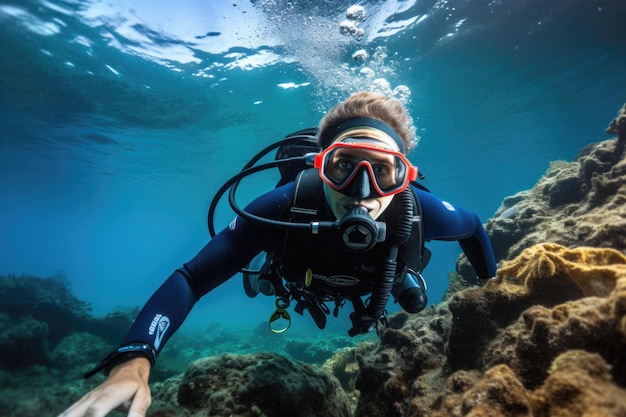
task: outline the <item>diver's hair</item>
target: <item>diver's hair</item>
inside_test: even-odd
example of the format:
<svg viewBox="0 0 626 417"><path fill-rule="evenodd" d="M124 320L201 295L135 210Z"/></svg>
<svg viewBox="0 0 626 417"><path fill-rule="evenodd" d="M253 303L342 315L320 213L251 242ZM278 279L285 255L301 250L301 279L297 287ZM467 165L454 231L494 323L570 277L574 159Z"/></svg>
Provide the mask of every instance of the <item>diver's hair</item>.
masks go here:
<svg viewBox="0 0 626 417"><path fill-rule="evenodd" d="M390 126L401 138L404 143L405 147L407 153L416 146L417 140L412 118L399 100L378 93L368 92L359 92L352 95L345 100L334 107L323 117L319 124L318 141L320 146L324 148L330 145L330 143L321 143L321 137L326 142L332 139L325 133L330 129L347 120L362 117L366 117L379 120Z"/></svg>

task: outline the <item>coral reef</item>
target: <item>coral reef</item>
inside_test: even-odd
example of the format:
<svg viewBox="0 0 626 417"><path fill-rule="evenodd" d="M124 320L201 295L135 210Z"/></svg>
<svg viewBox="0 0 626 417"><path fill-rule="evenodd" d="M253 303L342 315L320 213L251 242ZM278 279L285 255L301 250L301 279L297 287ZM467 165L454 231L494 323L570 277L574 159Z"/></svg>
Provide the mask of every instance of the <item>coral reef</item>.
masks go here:
<svg viewBox="0 0 626 417"><path fill-rule="evenodd" d="M618 114L616 118L612 120L606 130L606 133L613 134L617 134L621 136L626 134L626 103L618 112Z"/></svg>
<svg viewBox="0 0 626 417"><path fill-rule="evenodd" d="M44 342L48 334L48 323L27 317L14 320L5 314L0 314L0 357L2 361L7 369L14 369L37 364L44 363L46 359L46 347Z"/></svg>
<svg viewBox="0 0 626 417"><path fill-rule="evenodd" d="M530 399L534 416L622 416L626 414L626 390L616 387L611 381L610 368L600 355L578 350L570 350L557 357L552 363L549 371L550 375L545 381L542 387L531 394Z"/></svg>
<svg viewBox="0 0 626 417"><path fill-rule="evenodd" d="M405 410L407 399L417 397L423 402L434 401L431 390L440 382L435 378L430 378L429 372L438 372L445 363L445 349L450 329L451 318L449 310L444 305L432 307L424 311L418 316L407 318L401 328L389 328L382 333L378 348L370 354L355 356L360 369L354 386L361 392L355 415L366 416L390 416L389 410ZM428 374L427 381L421 378Z"/></svg>
<svg viewBox="0 0 626 417"><path fill-rule="evenodd" d="M537 287L541 287L547 279L555 279L572 283L585 297L596 296L607 296L614 287L617 278L626 275L626 256L617 250L586 247L578 248L571 250L557 244L545 243L536 245L526 250L517 258L513 261L505 261L497 272L497 276L500 287L507 286L513 291L523 291L538 292ZM589 279L590 274L593 278Z"/></svg>
<svg viewBox="0 0 626 417"><path fill-rule="evenodd" d="M548 284L539 285L538 282L570 280L572 284L586 289L583 298L565 302L550 308L540 305L535 305L525 310L518 319L491 342L484 356L485 365L506 363L519 375L527 387L535 387L545 379L549 364L558 355L569 349L581 349L598 353L612 365L612 374L617 383L626 386L626 364L621 359L626 341L626 332L624 327L626 308L626 256L614 250L582 248L570 251L557 247L565 256L573 254L589 260L615 260L614 264L589 265L586 269L574 264L569 274L566 270L558 270L549 275L539 271L516 279L524 282L528 292L549 292L555 289ZM501 294L511 294L510 265L499 271L499 278L489 285L485 292L495 291ZM530 264L543 264L542 255L526 260ZM519 265L525 257L524 253L514 261ZM594 254L585 258L584 253ZM529 248L524 252L530 252L534 248ZM604 258L599 253L608 254Z"/></svg>
<svg viewBox="0 0 626 417"><path fill-rule="evenodd" d="M337 349L354 345L354 343L345 337L330 336L321 338L313 344L311 338L303 339L287 339L285 345L284 351L292 358L306 363L322 365L328 359L333 356Z"/></svg>
<svg viewBox="0 0 626 417"><path fill-rule="evenodd" d="M323 364L322 368L329 373L335 375L338 379L345 391L350 394L354 394L356 390L355 383L359 370L356 360L357 355L365 355L370 353L376 349L377 344L370 342L363 342L355 347L345 348L338 351L329 359Z"/></svg>
<svg viewBox="0 0 626 417"><path fill-rule="evenodd" d="M441 409L425 414L416 414L436 417L469 415L476 416L538 417L559 416L567 417L582 416L622 416L626 414L626 391L611 382L609 367L600 355L578 350L570 350L558 356L551 364L550 374L539 389L532 391L526 389L512 370L506 365L501 364L487 370L481 377L461 371L452 375L448 380Z"/></svg>
<svg viewBox="0 0 626 417"><path fill-rule="evenodd" d="M130 325L135 314L134 312L114 312L97 319L90 314L91 306L73 296L63 277L40 278L26 275L21 277L11 276L0 276L0 298L2 302L0 309L0 322L0 354L0 366L14 369L35 364L45 364L50 360L48 353L67 337L71 337L74 332L87 332L99 337L109 344L103 349L110 349L119 342ZM89 358L94 362L97 356ZM23 350L28 348L30 355ZM105 351L101 349L98 355ZM2 323L8 323L5 327Z"/></svg>
<svg viewBox="0 0 626 417"><path fill-rule="evenodd" d="M454 369L475 369L479 367L482 355L487 343L498 335L499 331L513 322L527 309L535 305L550 308L570 300L576 300L586 296L607 296L614 287L617 279L626 275L626 256L613 249L579 248L571 250L557 244L540 244L527 249L515 260L504 262L498 273L497 278L488 283L484 289L470 289L453 297L449 303L449 308L455 318L453 329L450 335L448 364Z"/></svg>
<svg viewBox="0 0 626 417"><path fill-rule="evenodd" d="M626 415L626 364L622 358L626 347L626 256L612 249L582 248L569 250L559 245L544 244L526 249L518 258L503 265L497 278L484 287L463 290L421 317L409 318L401 328L385 330L377 350L365 357L356 359L360 369L356 385L361 394L356 412L356 416L427 416L471 415L544 416L558 409L561 415L576 415L582 404L595 407L600 415ZM606 390L574 383L580 375L569 373L577 357L582 361L576 372L584 374L586 380L598 379ZM559 387L569 387L567 392L561 392ZM599 359L590 363L589 356ZM560 403L564 397L572 401Z"/></svg>

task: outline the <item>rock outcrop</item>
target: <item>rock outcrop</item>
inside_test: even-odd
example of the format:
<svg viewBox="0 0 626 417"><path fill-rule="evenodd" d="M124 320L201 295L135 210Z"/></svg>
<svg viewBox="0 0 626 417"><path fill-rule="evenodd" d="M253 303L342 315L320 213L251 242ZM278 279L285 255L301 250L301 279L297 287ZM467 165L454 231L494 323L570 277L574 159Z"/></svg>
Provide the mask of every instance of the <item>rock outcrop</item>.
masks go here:
<svg viewBox="0 0 626 417"><path fill-rule="evenodd" d="M0 359L0 367L14 370L40 364L59 364L54 352L61 343L68 349L65 354L73 356L73 361L82 364L96 361L115 346L123 336L125 331L131 324L135 313L123 312L111 313L103 317L95 318L90 314L91 306L73 296L63 277L40 278L26 275L21 277L11 276L0 276ZM96 345L77 342L72 348L68 341L77 340L76 334L88 333L103 342Z"/></svg>
<svg viewBox="0 0 626 417"><path fill-rule="evenodd" d="M357 360L360 370L356 386L361 392L356 414L363 417L388 416L448 416L452 415L519 416L543 416L559 410L559 415L576 416L583 405L592 407L601 415L626 415L626 363L622 357L626 347L626 256L613 249L581 248L570 250L559 245L544 244L528 248L517 258L503 265L496 278L484 288L473 288L462 291L440 305L431 309L429 315L408 319L401 328L386 330L376 351Z"/></svg>
<svg viewBox="0 0 626 417"><path fill-rule="evenodd" d="M204 358L192 363L182 377L174 379L169 387L165 383L159 392L170 393L177 392L176 402L177 407L172 408L172 398L155 395L156 400L164 400L170 405L163 407L156 407L148 414L152 417L168 415L174 417L189 415L196 416L280 417L285 416L320 417L351 417L348 397L337 380L330 374L304 363L293 361L275 353L259 353L246 355L225 354L220 356Z"/></svg>
<svg viewBox="0 0 626 417"><path fill-rule="evenodd" d="M626 248L626 105L607 128L607 133L618 134L616 138L586 146L572 162L558 161L552 163L546 173L531 190L523 191L504 199L503 203L486 225L497 260L512 259L525 249L537 243L552 242L571 248L579 246L590 246L602 248ZM460 257L457 267L459 273L471 280L474 274L465 257Z"/></svg>

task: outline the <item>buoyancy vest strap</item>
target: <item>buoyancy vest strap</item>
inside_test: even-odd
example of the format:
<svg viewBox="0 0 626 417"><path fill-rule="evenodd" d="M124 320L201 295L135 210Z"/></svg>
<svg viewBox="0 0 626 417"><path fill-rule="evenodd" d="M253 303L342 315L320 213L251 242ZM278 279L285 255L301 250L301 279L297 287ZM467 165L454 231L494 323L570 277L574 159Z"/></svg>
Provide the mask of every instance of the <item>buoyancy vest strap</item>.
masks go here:
<svg viewBox="0 0 626 417"><path fill-rule="evenodd" d="M323 204L323 183L316 168L311 168L300 171L297 175L294 181L294 193L292 205L285 214L290 222L299 223L309 223L317 218L321 204ZM280 258L289 252L290 244L292 233L288 231L285 234L282 251Z"/></svg>
<svg viewBox="0 0 626 417"><path fill-rule="evenodd" d="M295 187L293 204L290 210L290 220L294 222L310 222L318 213L320 205L323 200L322 198L323 190L322 181L316 168L312 168L301 171L295 179Z"/></svg>

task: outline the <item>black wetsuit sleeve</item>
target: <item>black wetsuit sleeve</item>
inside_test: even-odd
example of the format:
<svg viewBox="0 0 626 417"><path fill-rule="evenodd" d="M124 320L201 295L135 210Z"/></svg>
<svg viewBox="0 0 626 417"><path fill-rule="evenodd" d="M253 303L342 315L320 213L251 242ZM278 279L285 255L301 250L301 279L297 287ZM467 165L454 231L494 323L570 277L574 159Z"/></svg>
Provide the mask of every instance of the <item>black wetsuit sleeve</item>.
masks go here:
<svg viewBox="0 0 626 417"><path fill-rule="evenodd" d="M424 237L425 241L435 240L458 241L463 251L474 268L479 278L486 279L494 277L497 268L491 243L481 222L476 214L442 200L430 193L420 189L414 188L422 207L424 230Z"/></svg>
<svg viewBox="0 0 626 417"><path fill-rule="evenodd" d="M266 240L275 239L276 235L260 233L259 224L237 217L201 250L196 256L173 273L155 292L141 310L121 345L133 343L148 343L157 355L168 340L181 325L198 299L233 276L267 245ZM258 198L245 209L251 212L265 217L278 218L284 209L289 206L293 187L290 183Z"/></svg>

